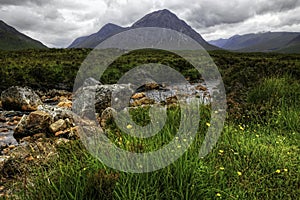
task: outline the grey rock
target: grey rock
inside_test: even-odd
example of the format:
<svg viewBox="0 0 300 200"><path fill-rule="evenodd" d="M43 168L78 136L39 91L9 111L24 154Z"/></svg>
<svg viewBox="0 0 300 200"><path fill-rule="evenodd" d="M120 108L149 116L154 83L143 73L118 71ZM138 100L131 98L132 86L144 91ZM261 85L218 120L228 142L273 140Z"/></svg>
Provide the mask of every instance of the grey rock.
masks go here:
<svg viewBox="0 0 300 200"><path fill-rule="evenodd" d="M42 111L35 111L26 116L24 115L20 121L15 128L13 136L17 139L23 138L24 137L31 136L37 133L48 132L49 132L49 127L51 123L52 125L53 119L53 118L49 113Z"/></svg>
<svg viewBox="0 0 300 200"><path fill-rule="evenodd" d="M22 88L24 87L13 86L2 92L1 96L1 100L3 109L8 110L15 110L30 111L36 111L38 106L43 104L41 100L37 94L33 91L30 89L26 87Z"/></svg>
<svg viewBox="0 0 300 200"><path fill-rule="evenodd" d="M102 113L106 108L111 107L112 103L112 95L114 91L115 97L113 100L115 105L120 108L124 107L124 103L128 102L128 107L129 103L129 99L126 99L126 94L133 94L134 90L132 89L130 84L115 84L111 85L101 85L82 87L77 90L74 95L73 108L72 106L74 112L81 117L95 120L96 113Z"/></svg>

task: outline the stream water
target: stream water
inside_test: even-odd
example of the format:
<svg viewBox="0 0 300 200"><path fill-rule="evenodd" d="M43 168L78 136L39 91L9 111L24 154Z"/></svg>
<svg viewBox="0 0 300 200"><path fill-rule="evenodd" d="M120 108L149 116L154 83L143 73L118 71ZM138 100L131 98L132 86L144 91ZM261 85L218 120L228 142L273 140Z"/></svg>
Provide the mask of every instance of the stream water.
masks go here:
<svg viewBox="0 0 300 200"><path fill-rule="evenodd" d="M29 112L13 111L0 111L0 116L4 119L6 120L0 120L0 147L3 147L11 145L16 145L18 144L14 137L13 136L13 131L18 122L18 118L19 119L25 114L29 114Z"/></svg>

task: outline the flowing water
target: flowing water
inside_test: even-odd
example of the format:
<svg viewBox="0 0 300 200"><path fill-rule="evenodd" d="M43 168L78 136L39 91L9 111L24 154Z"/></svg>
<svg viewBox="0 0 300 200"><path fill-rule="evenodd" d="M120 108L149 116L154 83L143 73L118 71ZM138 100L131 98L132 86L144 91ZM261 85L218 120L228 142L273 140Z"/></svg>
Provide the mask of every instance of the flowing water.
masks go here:
<svg viewBox="0 0 300 200"><path fill-rule="evenodd" d="M0 147L3 147L11 145L16 145L18 144L14 137L13 136L13 131L18 121L16 119L21 117L25 114L28 114L28 112L14 111L0 111L0 117L1 115L3 119L5 119L4 121L0 121Z"/></svg>

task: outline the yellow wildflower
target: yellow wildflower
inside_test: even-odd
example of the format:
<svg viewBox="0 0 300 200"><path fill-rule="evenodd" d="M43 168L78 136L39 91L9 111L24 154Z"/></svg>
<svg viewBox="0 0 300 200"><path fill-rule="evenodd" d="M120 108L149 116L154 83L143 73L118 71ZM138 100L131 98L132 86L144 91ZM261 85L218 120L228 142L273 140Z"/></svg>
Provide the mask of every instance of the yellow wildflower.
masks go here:
<svg viewBox="0 0 300 200"><path fill-rule="evenodd" d="M275 172L279 174L281 171L280 169L277 169Z"/></svg>
<svg viewBox="0 0 300 200"><path fill-rule="evenodd" d="M211 125L211 124L207 122L206 125L206 126L210 127Z"/></svg>
<svg viewBox="0 0 300 200"><path fill-rule="evenodd" d="M244 129L245 128L240 125L239 126L240 130L242 130L243 132Z"/></svg>
<svg viewBox="0 0 300 200"><path fill-rule="evenodd" d="M127 124L127 129L132 129L133 127L133 126L129 124L128 126Z"/></svg>
<svg viewBox="0 0 300 200"><path fill-rule="evenodd" d="M219 153L224 153L224 150L219 150Z"/></svg>
<svg viewBox="0 0 300 200"><path fill-rule="evenodd" d="M223 167L218 168L221 170L222 170L226 169Z"/></svg>
<svg viewBox="0 0 300 200"><path fill-rule="evenodd" d="M242 172L238 171L237 173L240 177L242 174Z"/></svg>
<svg viewBox="0 0 300 200"><path fill-rule="evenodd" d="M216 196L221 197L221 194L219 193L217 193Z"/></svg>

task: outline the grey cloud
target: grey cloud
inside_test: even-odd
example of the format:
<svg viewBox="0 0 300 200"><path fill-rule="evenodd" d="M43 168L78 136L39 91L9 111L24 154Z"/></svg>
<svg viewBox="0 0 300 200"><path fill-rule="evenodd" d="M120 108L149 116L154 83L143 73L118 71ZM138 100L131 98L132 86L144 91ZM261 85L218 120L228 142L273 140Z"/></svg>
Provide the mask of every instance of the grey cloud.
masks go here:
<svg viewBox="0 0 300 200"><path fill-rule="evenodd" d="M274 0L270 1L257 0L257 2L256 7L255 5L256 13L259 14L263 14L271 12L282 12L293 9L299 6L300 6L300 1L298 0L283 0L285 1L279 0ZM261 4L257 4L260 2L261 2Z"/></svg>
<svg viewBox="0 0 300 200"><path fill-rule="evenodd" d="M188 13L185 17L188 21L192 22L197 28L214 26L222 24L229 24L242 22L251 18L257 15L260 15L268 13L273 13L284 12L297 7L300 6L300 0L284 0L286 1L278 0L256 0L252 1L246 0L219 1L213 1L203 0L197 4L193 4ZM173 5L173 8L179 12L181 11L180 5Z"/></svg>
<svg viewBox="0 0 300 200"><path fill-rule="evenodd" d="M0 19L2 19L22 32L22 31L50 46L61 47L65 47L73 41L77 37L91 34L97 31L105 24L110 22L122 26L126 26L130 25L148 13L160 9L168 8L207 38L217 39L217 37L230 36L240 31L241 33L261 31L277 30L283 27L290 31L292 26L295 31L299 31L300 17L300 0L232 0L228 1L222 0L170 0L166 1L154 0L62 0L0 0ZM273 18L271 19L263 19L263 16Z"/></svg>
<svg viewBox="0 0 300 200"><path fill-rule="evenodd" d="M49 1L45 0L0 0L0 6L9 5L18 5L16 6L25 5L31 5L29 4L37 5L39 6L44 5L49 3Z"/></svg>
<svg viewBox="0 0 300 200"><path fill-rule="evenodd" d="M64 18L62 14L56 9L53 8L48 10L44 13L44 16L43 16L45 20L54 20L59 19L64 20Z"/></svg>

